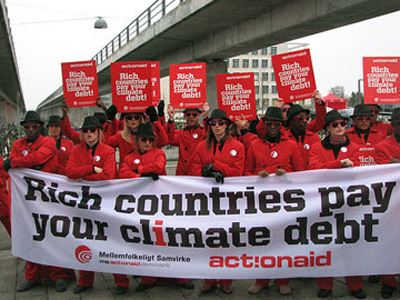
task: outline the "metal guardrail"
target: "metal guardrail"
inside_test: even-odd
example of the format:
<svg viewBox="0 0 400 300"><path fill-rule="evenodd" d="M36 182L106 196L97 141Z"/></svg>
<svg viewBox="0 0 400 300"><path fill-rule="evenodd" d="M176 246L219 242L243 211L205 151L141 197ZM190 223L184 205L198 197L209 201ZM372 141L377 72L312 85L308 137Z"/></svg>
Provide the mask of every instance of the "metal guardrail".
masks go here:
<svg viewBox="0 0 400 300"><path fill-rule="evenodd" d="M156 0L151 6L142 13L134 20L113 39L95 55L92 59L96 61L98 65L102 63L114 53L127 44L131 40L137 36L142 32L160 19L168 13L176 8L181 3L187 0Z"/></svg>

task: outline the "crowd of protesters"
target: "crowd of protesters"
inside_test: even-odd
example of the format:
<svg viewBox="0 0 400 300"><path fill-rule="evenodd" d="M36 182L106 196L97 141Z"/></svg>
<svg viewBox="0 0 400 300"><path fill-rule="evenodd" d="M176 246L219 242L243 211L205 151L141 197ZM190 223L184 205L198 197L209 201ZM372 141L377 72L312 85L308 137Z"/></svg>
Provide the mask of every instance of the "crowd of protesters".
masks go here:
<svg viewBox="0 0 400 300"><path fill-rule="evenodd" d="M316 118L310 122L310 111L297 104L282 103L277 107L269 107L261 120L240 120L232 122L223 110L216 109L211 112L207 103L201 108L190 108L183 111L186 126L182 129L177 129L174 122L175 108L170 105L166 109L168 120L166 120L163 101L156 107L149 107L143 112L122 113L118 119L116 106L107 107L98 99L97 104L104 111L85 118L78 132L72 129L68 116L68 106L64 103L62 116L51 116L46 125L36 111L28 111L21 122L26 136L20 139L16 126L2 127L0 132L8 138L3 140L2 150L7 148L4 143L12 144L11 151L1 152L6 159L2 162L0 188L0 220L11 235L9 212L10 202L7 171L12 168L27 168L65 175L70 179L94 181L121 178L148 177L158 181L159 176L166 175L166 156L161 147L168 145L179 147L179 158L176 172L178 176L192 175L214 178L217 184L223 184L226 177L255 175L265 178L272 174L280 176L286 173L315 169L333 169L400 162L400 109L394 109L390 125L376 120L380 110L379 105L357 105L351 118L354 125L348 129L348 119L335 110L328 112L319 92L314 91ZM73 270L27 262L25 280L18 288L19 293L28 290L49 279L54 281L57 293L67 290L67 280L76 278ZM209 293L220 285L222 292L228 294L233 292L231 279L210 280L206 279L201 289L201 293ZM360 300L366 297L361 276L345 277L349 293ZM93 286L95 272L79 271L79 279L73 293L82 293ZM381 295L385 298L391 297L396 287L395 275L381 276ZM318 297L325 298L332 295L333 277L317 278ZM129 281L126 275L114 274L117 295L128 291ZM269 278L259 278L247 290L252 294L258 294L269 285ZM275 279L275 284L282 295L291 294L290 278ZM155 285L160 278L152 277L142 277L136 291L143 291ZM182 288L194 289L190 279L178 278L174 282ZM326 132L322 141L318 133L322 130ZM48 132L48 137L42 135L44 127ZM116 158L116 148L120 154Z"/></svg>

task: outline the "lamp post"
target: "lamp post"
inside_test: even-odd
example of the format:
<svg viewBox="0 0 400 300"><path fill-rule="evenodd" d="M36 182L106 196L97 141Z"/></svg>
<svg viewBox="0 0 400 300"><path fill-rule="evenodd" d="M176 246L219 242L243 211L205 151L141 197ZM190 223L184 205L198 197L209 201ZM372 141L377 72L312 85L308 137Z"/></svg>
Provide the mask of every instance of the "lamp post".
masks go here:
<svg viewBox="0 0 400 300"><path fill-rule="evenodd" d="M361 81L363 81L363 79L358 79L358 100L360 104L363 104L364 101L361 99Z"/></svg>

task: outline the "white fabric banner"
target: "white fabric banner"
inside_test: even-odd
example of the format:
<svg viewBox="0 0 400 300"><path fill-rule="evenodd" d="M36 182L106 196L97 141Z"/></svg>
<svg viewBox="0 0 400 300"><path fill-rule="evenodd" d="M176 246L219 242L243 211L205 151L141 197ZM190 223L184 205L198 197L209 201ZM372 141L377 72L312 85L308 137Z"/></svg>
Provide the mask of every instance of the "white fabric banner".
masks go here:
<svg viewBox="0 0 400 300"><path fill-rule="evenodd" d="M63 176L25 169L11 170L12 186L12 254L27 260L43 264L83 270L164 277L249 279L258 278L316 277L379 274L395 274L400 272L400 208L398 183L400 175L400 167L395 165L353 168L351 169L307 171L263 178L257 176L226 178L224 184L217 184L211 178L163 176L157 181L147 178L129 179L93 182L72 181Z"/></svg>

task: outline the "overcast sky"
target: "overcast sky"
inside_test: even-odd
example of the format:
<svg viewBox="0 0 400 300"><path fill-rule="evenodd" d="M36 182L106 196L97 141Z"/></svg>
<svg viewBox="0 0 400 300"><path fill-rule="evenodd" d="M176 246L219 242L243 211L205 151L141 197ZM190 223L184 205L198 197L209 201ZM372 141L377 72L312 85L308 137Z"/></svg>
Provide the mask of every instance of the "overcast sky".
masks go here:
<svg viewBox="0 0 400 300"><path fill-rule="evenodd" d="M62 84L61 77L61 63L91 59L103 47L144 10L152 4L155 0L67 0L6 0L17 58L24 97L27 109L33 109ZM317 85L323 95L326 95L331 87L338 85L344 86L347 95L357 90L358 79L362 79L362 56L400 56L400 42L398 38L400 11L388 15L304 38L294 42L309 43ZM105 30L95 30L93 25L97 16L103 16L107 21L109 28ZM56 20L59 22L45 22ZM84 20L72 20L88 18Z"/></svg>

